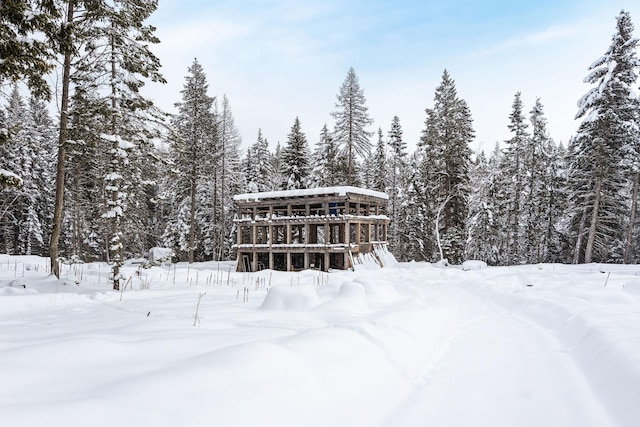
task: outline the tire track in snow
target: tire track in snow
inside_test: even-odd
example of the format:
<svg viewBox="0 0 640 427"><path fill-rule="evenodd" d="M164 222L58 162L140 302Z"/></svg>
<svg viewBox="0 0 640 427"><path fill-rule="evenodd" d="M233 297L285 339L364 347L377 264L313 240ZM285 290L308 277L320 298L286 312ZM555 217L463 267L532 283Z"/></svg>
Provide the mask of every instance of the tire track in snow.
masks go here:
<svg viewBox="0 0 640 427"><path fill-rule="evenodd" d="M516 313L504 309L456 285L438 287L440 294L465 313L466 319L440 350L440 356L425 375L423 383L382 425L407 426L414 425L416 419L423 421L423 425L458 426L524 427L528 426L565 427L569 426L594 427L614 425L604 406L597 398L583 373L571 356L569 350L548 331Z"/></svg>

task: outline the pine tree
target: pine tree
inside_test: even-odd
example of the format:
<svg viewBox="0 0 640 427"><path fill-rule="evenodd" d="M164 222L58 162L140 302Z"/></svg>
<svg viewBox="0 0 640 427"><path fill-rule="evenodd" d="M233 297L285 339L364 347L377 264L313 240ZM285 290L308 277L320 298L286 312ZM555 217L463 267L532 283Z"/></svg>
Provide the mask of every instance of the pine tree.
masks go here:
<svg viewBox="0 0 640 427"><path fill-rule="evenodd" d="M469 205L468 236L466 251L468 259L475 259L484 261L491 265L495 265L499 263L498 252L498 242L499 234L496 219L496 188L500 150L496 150L488 160L483 151L478 155L470 170L470 190Z"/></svg>
<svg viewBox="0 0 640 427"><path fill-rule="evenodd" d="M501 190L505 196L503 201L504 205L503 210L506 215L505 220L506 234L504 243L505 255L505 263L510 264L525 262L524 235L523 202L526 182L525 173L525 151L529 142L530 136L527 130L528 126L526 122L520 92L516 92L512 106L512 111L509 116L510 122L508 126L512 136L509 140L505 141L506 145L500 166L501 179L504 186Z"/></svg>
<svg viewBox="0 0 640 427"><path fill-rule="evenodd" d="M38 98L50 99L51 90L45 77L54 67L54 54L46 40L56 29L55 22L59 18L54 1L16 0L10 1L0 1L0 86L7 81L11 82L24 81L34 96ZM0 144L3 136L0 132Z"/></svg>
<svg viewBox="0 0 640 427"><path fill-rule="evenodd" d="M407 162L408 156L407 149L407 145L402 138L403 133L398 116L394 116L392 120L391 127L388 133L388 144L390 153L389 158L389 164L386 170L388 181L387 191L389 196L388 205L388 214L391 219L388 236L389 244L392 250L402 244L402 236L406 234L406 230L402 230L400 222L401 208L401 201L405 196L407 189Z"/></svg>
<svg viewBox="0 0 640 427"><path fill-rule="evenodd" d="M287 144L283 150L282 156L283 160L284 171L283 175L287 181L286 189L299 189L308 188L309 184L310 166L310 153L305 134L302 132L299 120L297 116L296 118L287 139Z"/></svg>
<svg viewBox="0 0 640 427"><path fill-rule="evenodd" d="M252 192L271 191L270 183L273 179L273 172L271 164L271 154L269 150L269 143L263 136L259 128L257 141L248 148L244 163L244 169L246 184L246 191Z"/></svg>
<svg viewBox="0 0 640 427"><path fill-rule="evenodd" d="M415 260L420 261L428 261L432 259L435 247L432 212L426 192L426 187L422 177L424 160L422 156L422 152L419 148L411 157L409 161L406 196L401 199L399 220L397 228L402 234L396 247L391 249L399 261Z"/></svg>
<svg viewBox="0 0 640 427"><path fill-rule="evenodd" d="M213 108L214 99L207 94L208 85L204 71L198 61L194 60L188 71L182 92L182 101L176 104L179 113L174 117L173 124L176 133L173 143L174 160L176 174L173 178L171 190L176 196L178 215L173 216L172 220L167 226L165 234L165 241L179 243L179 250L187 253L187 259L191 264L195 259L195 253L198 248L198 237L200 229L197 222L198 212L203 196L198 193L206 190L202 180L209 180L204 175L204 167L213 162L217 153L211 149L215 135ZM178 237L169 237L173 233L178 233ZM181 234L188 229L188 236Z"/></svg>
<svg viewBox="0 0 640 427"><path fill-rule="evenodd" d="M372 134L365 129L373 122L369 117L364 92L360 87L354 68L350 68L337 96L336 110L331 115L336 119L334 137L344 159L344 165L345 174L343 182L347 185L358 185L358 158L364 158L371 149L371 144L369 139Z"/></svg>
<svg viewBox="0 0 640 427"><path fill-rule="evenodd" d="M378 141L376 145L376 149L374 155L373 165L374 169L374 175L372 189L378 191L383 192L387 191L388 181L388 177L386 172L387 166L387 156L386 143L383 137L382 129L378 128Z"/></svg>
<svg viewBox="0 0 640 427"><path fill-rule="evenodd" d="M158 58L149 51L148 43L160 43L154 33L154 27L143 24L157 8L157 1L135 0L118 0L107 6L104 14L109 25L97 27L89 48L103 50L103 61L91 62L97 66L97 72L108 72L109 103L107 132L101 135L101 139L109 145L110 161L104 179L105 191L109 196L102 217L110 222L109 259L112 264L113 288L118 291L120 284L120 268L124 260L124 232L134 238L141 224L136 224L136 217L132 217L133 226L126 228L126 212L128 204L140 202L138 195L131 186L140 180L136 168L141 164L134 164L133 160L146 157L144 144L154 136L147 124L153 119L147 115L156 113L151 102L140 95L140 88L145 85L144 78L157 82L166 82L159 71L160 65ZM138 156L132 156L138 148L143 150Z"/></svg>
<svg viewBox="0 0 640 427"><path fill-rule="evenodd" d="M442 253L447 255L447 259L455 264L464 261L464 250L466 239L466 222L468 213L469 171L471 152L469 145L474 136L471 115L466 102L458 97L455 83L445 69L441 83L436 90L433 109L427 109L427 118L419 146L424 150L424 168L423 177L427 196L433 200L432 211L439 220L434 226L435 235L441 234Z"/></svg>
<svg viewBox="0 0 640 427"><path fill-rule="evenodd" d="M9 170L21 177L19 187L11 186L0 194L1 200L0 204L3 208L1 221L3 246L3 250L9 254L25 254L23 228L24 222L32 204L31 171L30 165L33 160L29 145L29 140L31 136L29 132L28 113L23 98L15 84L8 100L6 112L5 125L9 131L10 136L7 142L3 147L3 155L0 161L0 170Z"/></svg>
<svg viewBox="0 0 640 427"><path fill-rule="evenodd" d="M636 83L638 62L635 56L636 39L632 37L633 26L628 12L622 11L617 18L616 32L613 36L611 45L604 55L591 65L585 82L595 85L580 100L576 119L583 118L577 133L570 143L570 163L571 210L573 230L577 238L575 243L574 262L621 260L624 254L614 254L614 248L623 246L623 225L628 197L622 166L625 141L634 139L633 129L637 126L636 122L638 103L632 87Z"/></svg>
<svg viewBox="0 0 640 427"><path fill-rule="evenodd" d="M235 236L231 233L233 226L232 222L234 210L233 195L241 192L242 183L240 177L240 158L239 147L241 143L241 137L235 124L235 120L227 96L223 94L221 110L217 116L219 145L218 150L220 167L216 168L220 171L219 214L215 215L214 222L218 228L217 248L214 252L214 260L229 259L232 252L232 246L235 242Z"/></svg>
<svg viewBox="0 0 640 427"><path fill-rule="evenodd" d="M321 129L320 138L316 145L313 155L314 165L312 175L315 186L322 187L329 187L337 185L340 181L338 163L338 147L333 137L326 124Z"/></svg>
<svg viewBox="0 0 640 427"><path fill-rule="evenodd" d="M28 105L15 84L8 99L7 111L0 113L3 123L10 131L8 140L0 148L0 169L14 171L20 175L21 185L5 188L0 194L0 245L9 253L28 255L35 254L41 255L47 238L47 227L50 222L50 196L49 188L50 179L49 170L52 164L51 149L52 127L45 104L31 96Z"/></svg>
<svg viewBox="0 0 640 427"><path fill-rule="evenodd" d="M522 204L523 220L523 235L524 241L522 257L527 263L539 263L545 261L548 248L544 239L547 235L544 228L549 226L540 218L547 218L550 205L547 201L551 187L547 181L551 159L548 149L553 147L553 143L548 135L547 124L540 99L536 99L536 103L530 113L530 119L532 131L530 138L525 139L523 150L522 166L526 172L525 178Z"/></svg>

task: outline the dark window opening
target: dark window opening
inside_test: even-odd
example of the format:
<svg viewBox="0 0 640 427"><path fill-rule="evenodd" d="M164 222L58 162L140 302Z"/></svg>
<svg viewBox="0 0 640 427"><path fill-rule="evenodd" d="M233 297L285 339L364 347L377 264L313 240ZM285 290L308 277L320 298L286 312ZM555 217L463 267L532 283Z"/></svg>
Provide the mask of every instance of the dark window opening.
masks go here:
<svg viewBox="0 0 640 427"><path fill-rule="evenodd" d="M282 271L286 271L286 262L285 253L273 253L273 269L275 270Z"/></svg>
<svg viewBox="0 0 640 427"><path fill-rule="evenodd" d="M338 269L343 270L344 268L344 254L342 253L330 253L330 263L329 268L334 269Z"/></svg>
<svg viewBox="0 0 640 427"><path fill-rule="evenodd" d="M309 261L310 263L309 268L318 270L325 271L325 267L324 254L322 253L310 253L309 256Z"/></svg>
<svg viewBox="0 0 640 427"><path fill-rule="evenodd" d="M290 253L291 259L291 266L294 271L299 271L304 269L304 254L302 253L292 253L291 255Z"/></svg>
<svg viewBox="0 0 640 427"><path fill-rule="evenodd" d="M258 266L257 271L263 270L269 268L269 253L267 252L258 252L257 255Z"/></svg>
<svg viewBox="0 0 640 427"><path fill-rule="evenodd" d="M241 243L244 244L251 244L251 227L249 227L241 226Z"/></svg>

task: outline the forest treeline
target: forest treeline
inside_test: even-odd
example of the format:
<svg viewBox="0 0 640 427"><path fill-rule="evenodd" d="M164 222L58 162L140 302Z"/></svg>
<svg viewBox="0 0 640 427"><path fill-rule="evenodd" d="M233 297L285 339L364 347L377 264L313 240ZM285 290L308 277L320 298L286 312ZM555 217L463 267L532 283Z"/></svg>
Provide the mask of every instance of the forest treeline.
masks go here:
<svg viewBox="0 0 640 427"><path fill-rule="evenodd" d="M445 70L427 109L420 141L409 151L399 116L374 131L363 89L352 67L339 87L330 123L308 135L296 116L284 143L272 146L258 128L254 140L242 142L228 98L210 93L205 70L196 59L187 69L182 91L176 95L176 113L165 114L143 95L145 81L164 82L159 63L151 49L159 41L145 21L157 7L157 1L132 0L110 1L28 1L0 2L0 82L2 88L0 114L0 249L1 253L50 255L54 274L61 259L104 260L112 264L115 289L120 283L119 268L125 258L139 257L155 246L171 247L182 261L232 259L235 240L233 194L247 192L352 185L388 193L389 247L398 259L435 261L445 257L451 264L477 258L493 265L547 262L637 262L640 251L636 216L640 168L640 102L636 93L640 63L630 15L623 10L618 16L609 49L587 68L585 80L591 87L578 104L579 128L566 147L554 141L549 133L542 101L526 107L516 92L508 120L510 139L496 144L494 151L474 153L469 147L474 138L472 112L457 91L453 77ZM55 92L58 113L52 118L47 102ZM58 78L53 85L48 76L55 69Z"/></svg>

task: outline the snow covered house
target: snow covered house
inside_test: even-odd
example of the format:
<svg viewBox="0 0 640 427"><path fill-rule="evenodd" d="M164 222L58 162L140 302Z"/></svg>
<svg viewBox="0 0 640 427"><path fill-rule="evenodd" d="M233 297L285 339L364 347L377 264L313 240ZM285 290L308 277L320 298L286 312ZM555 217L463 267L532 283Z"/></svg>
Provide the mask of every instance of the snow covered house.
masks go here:
<svg viewBox="0 0 640 427"><path fill-rule="evenodd" d="M355 187L345 186L242 194L234 196L238 214L234 220L237 230L237 271L256 271L268 268L283 271L293 271L313 268L325 271L329 269L347 269L352 267L358 258L366 254L374 255L377 249L386 250L389 219L385 214L388 197L385 193Z"/></svg>

